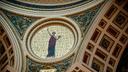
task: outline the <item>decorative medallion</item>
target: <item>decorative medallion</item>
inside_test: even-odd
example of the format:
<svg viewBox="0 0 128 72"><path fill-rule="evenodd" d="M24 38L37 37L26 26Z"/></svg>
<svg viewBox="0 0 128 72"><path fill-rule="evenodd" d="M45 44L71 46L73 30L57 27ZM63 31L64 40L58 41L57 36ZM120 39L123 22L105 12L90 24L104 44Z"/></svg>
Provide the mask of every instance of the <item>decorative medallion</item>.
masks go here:
<svg viewBox="0 0 128 72"><path fill-rule="evenodd" d="M53 60L51 61L56 61L57 59L57 61L65 58L71 55L75 50L78 46L80 40L81 34L79 28L75 23L68 19L63 17L64 18L52 18L44 19L40 22L35 25L36 26L31 27L30 31L29 31L30 33L27 38L27 47L30 54L35 58L42 59L42 61L43 61L47 62Z"/></svg>

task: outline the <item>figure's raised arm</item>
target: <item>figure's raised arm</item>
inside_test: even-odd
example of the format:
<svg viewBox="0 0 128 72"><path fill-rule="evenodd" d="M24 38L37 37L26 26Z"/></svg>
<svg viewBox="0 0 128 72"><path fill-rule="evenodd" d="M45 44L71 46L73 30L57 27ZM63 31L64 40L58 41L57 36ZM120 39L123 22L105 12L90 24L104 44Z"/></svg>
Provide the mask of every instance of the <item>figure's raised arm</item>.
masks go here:
<svg viewBox="0 0 128 72"><path fill-rule="evenodd" d="M51 36L52 35L47 27L48 34Z"/></svg>

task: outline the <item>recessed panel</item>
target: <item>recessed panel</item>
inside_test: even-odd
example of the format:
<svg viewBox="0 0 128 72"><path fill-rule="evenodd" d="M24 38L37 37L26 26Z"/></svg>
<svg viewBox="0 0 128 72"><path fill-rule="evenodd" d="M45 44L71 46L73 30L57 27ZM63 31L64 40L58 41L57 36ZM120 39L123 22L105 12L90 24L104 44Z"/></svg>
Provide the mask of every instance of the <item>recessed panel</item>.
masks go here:
<svg viewBox="0 0 128 72"><path fill-rule="evenodd" d="M95 53L98 57L106 61L107 57L107 54L106 54L102 51L98 49L97 49Z"/></svg>
<svg viewBox="0 0 128 72"><path fill-rule="evenodd" d="M91 38L92 41L97 42L98 39L101 33L101 31L100 30L96 28Z"/></svg>
<svg viewBox="0 0 128 72"><path fill-rule="evenodd" d="M113 72L112 68L108 67L107 66L106 72Z"/></svg>
<svg viewBox="0 0 128 72"><path fill-rule="evenodd" d="M92 43L88 43L87 47L86 47L89 51L93 52L94 48L94 45Z"/></svg>
<svg viewBox="0 0 128 72"><path fill-rule="evenodd" d="M98 25L102 28L104 29L107 24L107 22L103 19L101 19L100 23Z"/></svg>
<svg viewBox="0 0 128 72"><path fill-rule="evenodd" d="M114 66L116 61L112 58L109 59L109 64L112 66Z"/></svg>
<svg viewBox="0 0 128 72"><path fill-rule="evenodd" d="M123 12L119 12L115 18L114 17L113 23L120 28L123 29L127 23L128 18Z"/></svg>
<svg viewBox="0 0 128 72"><path fill-rule="evenodd" d="M116 59L121 51L122 47L120 44L117 44L116 47L115 46L113 53L112 51L112 55L116 57Z"/></svg>
<svg viewBox="0 0 128 72"><path fill-rule="evenodd" d="M123 35L122 35L119 40L122 44L125 44L127 42L128 38L127 36Z"/></svg>
<svg viewBox="0 0 128 72"><path fill-rule="evenodd" d="M110 51L112 46L113 46L114 42L111 38L106 35L104 35L101 40L99 45L104 49L108 51Z"/></svg>
<svg viewBox="0 0 128 72"><path fill-rule="evenodd" d="M86 52L84 53L83 62L87 64L88 64L90 58L90 54Z"/></svg>
<svg viewBox="0 0 128 72"><path fill-rule="evenodd" d="M113 5L112 5L106 13L105 16L106 18L110 19L114 14L117 10L117 7Z"/></svg>
<svg viewBox="0 0 128 72"><path fill-rule="evenodd" d="M94 58L92 62L92 63L91 67L98 72L103 72L104 68L104 64L100 61L98 59Z"/></svg>
<svg viewBox="0 0 128 72"><path fill-rule="evenodd" d="M111 25L107 28L107 32L111 35L116 38L118 37L120 32L115 28Z"/></svg>

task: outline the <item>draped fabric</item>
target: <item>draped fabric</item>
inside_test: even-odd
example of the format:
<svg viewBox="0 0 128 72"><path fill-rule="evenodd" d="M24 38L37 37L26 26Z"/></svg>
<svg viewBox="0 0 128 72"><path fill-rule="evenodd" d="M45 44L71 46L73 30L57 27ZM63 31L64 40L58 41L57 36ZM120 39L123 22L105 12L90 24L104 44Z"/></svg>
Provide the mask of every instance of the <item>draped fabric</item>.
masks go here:
<svg viewBox="0 0 128 72"><path fill-rule="evenodd" d="M55 51L56 39L54 36L51 36L49 40L48 49L48 53L47 57L55 57Z"/></svg>

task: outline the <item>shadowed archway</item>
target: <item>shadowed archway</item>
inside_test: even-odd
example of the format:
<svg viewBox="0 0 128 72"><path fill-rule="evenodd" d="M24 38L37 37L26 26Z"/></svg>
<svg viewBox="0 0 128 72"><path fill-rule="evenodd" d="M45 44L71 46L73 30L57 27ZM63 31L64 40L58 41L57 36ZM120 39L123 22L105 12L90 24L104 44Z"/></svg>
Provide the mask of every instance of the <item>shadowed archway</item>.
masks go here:
<svg viewBox="0 0 128 72"><path fill-rule="evenodd" d="M120 60L117 68L116 72L128 72L128 43L127 45Z"/></svg>

